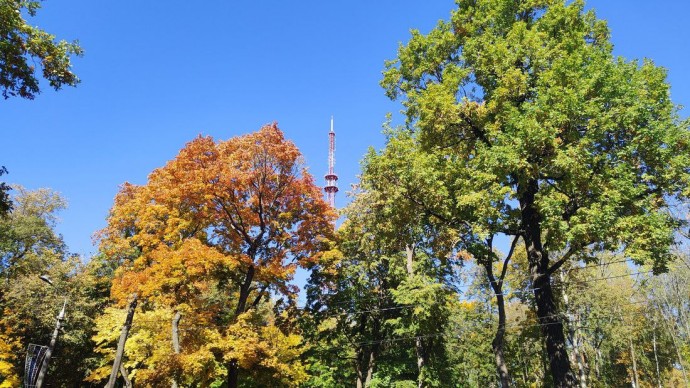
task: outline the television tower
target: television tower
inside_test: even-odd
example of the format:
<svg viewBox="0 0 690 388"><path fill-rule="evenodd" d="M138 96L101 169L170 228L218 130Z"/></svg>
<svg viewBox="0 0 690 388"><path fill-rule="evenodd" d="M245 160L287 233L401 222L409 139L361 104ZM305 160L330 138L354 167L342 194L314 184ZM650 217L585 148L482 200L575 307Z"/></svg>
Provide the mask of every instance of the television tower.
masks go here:
<svg viewBox="0 0 690 388"><path fill-rule="evenodd" d="M327 198L329 203L331 207L335 208L335 195L338 191L337 183L338 177L334 172L335 158L335 133L333 127L333 117L331 117L331 123L329 135L329 147L328 166L329 164L328 173L325 175L326 185L323 190L327 193Z"/></svg>

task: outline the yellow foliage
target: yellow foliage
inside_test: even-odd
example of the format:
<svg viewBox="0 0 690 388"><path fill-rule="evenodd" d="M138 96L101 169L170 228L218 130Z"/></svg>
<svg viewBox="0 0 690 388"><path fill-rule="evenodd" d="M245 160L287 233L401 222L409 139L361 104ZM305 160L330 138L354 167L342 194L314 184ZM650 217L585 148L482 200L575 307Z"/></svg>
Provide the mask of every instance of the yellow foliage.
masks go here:
<svg viewBox="0 0 690 388"><path fill-rule="evenodd" d="M285 334L275 325L272 319L267 322L262 322L264 326L256 327L256 314L246 313L239 316L237 322L229 327L222 347L226 361L236 360L242 369L252 373L266 369L271 375L271 379L278 381L284 386L298 386L308 378L306 367L299 359L304 349L301 336L294 334ZM266 379L264 375L259 378Z"/></svg>
<svg viewBox="0 0 690 388"><path fill-rule="evenodd" d="M258 367L285 386L306 380L305 367L297 360L302 351L301 337L284 333L271 321L269 310L250 316L239 312L256 309L272 291L289 294L296 291L289 284L298 265L307 266L314 264L333 236L333 223L337 215L324 200L320 189L303 167L299 151L274 124L262 127L258 132L218 142L209 137L199 137L188 143L172 161L151 173L145 186L123 185L108 218L108 225L99 235L102 252L118 265L110 295L122 307L132 293L139 294L140 303L125 351L126 365L137 368L130 373L140 386L168 386L173 377L183 386L186 376L203 376L209 381L222 377L230 360L236 360L240 367L254 373ZM123 311L114 309L102 317L96 337L100 342L99 351L111 359L116 339L107 331L119 333ZM171 342L171 318L176 310L183 315L180 325L181 354L173 354ZM108 366L107 362L90 376L91 381L101 381Z"/></svg>
<svg viewBox="0 0 690 388"><path fill-rule="evenodd" d="M16 361L18 352L21 351L21 345L18 338L12 336L7 333L0 333L0 388L9 387L16 387L20 385L19 381L19 377L16 370L14 368L14 364Z"/></svg>

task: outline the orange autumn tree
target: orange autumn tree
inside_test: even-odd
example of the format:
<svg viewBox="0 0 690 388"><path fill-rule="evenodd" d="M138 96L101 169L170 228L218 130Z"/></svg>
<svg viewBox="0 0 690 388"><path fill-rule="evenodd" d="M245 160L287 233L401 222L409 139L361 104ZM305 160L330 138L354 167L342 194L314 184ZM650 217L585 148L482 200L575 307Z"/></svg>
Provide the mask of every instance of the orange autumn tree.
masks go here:
<svg viewBox="0 0 690 388"><path fill-rule="evenodd" d="M157 385L162 377L172 384L193 382L180 380L194 372L225 374L228 387L237 387L239 370L267 370L285 385L295 384L306 377L297 360L299 340L293 333L276 333L275 320L265 306L271 294L294 295L296 288L289 283L298 265L309 265L325 249L333 231L335 213L322 198L321 192L303 166L301 153L274 124L265 126L257 132L218 142L209 137L198 137L186 145L177 157L151 174L145 186L125 184L117 196L106 227L101 233L101 249L106 256L120 264L112 289L112 298L122 306L135 292L141 301L139 310L164 309L170 312L173 326L164 356L154 363L155 373L136 371L142 383ZM295 349L274 349L275 346L288 346ZM186 329L180 331L174 326L178 323Z"/></svg>

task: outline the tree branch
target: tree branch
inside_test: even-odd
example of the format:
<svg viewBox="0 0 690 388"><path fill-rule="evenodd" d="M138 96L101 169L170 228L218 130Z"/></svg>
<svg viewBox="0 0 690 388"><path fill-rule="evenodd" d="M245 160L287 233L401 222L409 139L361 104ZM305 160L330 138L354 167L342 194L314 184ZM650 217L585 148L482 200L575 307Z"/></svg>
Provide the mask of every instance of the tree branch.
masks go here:
<svg viewBox="0 0 690 388"><path fill-rule="evenodd" d="M518 241L520 237L519 235L516 235L513 240L509 251L505 259L504 258L503 266L499 279L499 287L502 287L507 271L508 264L513 254Z"/></svg>
<svg viewBox="0 0 690 388"><path fill-rule="evenodd" d="M575 253L576 249L576 247L575 246L571 246L568 250L563 256L563 257L554 263L551 267L547 269L547 274L550 275L552 274L562 266L565 262L569 260L571 256Z"/></svg>

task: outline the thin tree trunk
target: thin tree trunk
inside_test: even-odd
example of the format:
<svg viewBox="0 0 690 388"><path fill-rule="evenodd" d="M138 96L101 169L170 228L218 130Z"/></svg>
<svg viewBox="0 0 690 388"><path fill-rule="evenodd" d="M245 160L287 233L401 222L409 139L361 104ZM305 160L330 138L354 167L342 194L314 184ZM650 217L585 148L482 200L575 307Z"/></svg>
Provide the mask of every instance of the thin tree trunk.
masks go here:
<svg viewBox="0 0 690 388"><path fill-rule="evenodd" d="M632 380L632 387L635 388L639 388L639 377L637 367L636 357L634 347L632 340L633 339L629 339L629 343L632 362L632 373L633 371Z"/></svg>
<svg viewBox="0 0 690 388"><path fill-rule="evenodd" d="M236 317L245 312L246 308L246 303L249 296L251 285L255 271L255 266L250 265L245 276L245 280L240 287L240 291L235 316ZM239 365L237 360L231 360L226 367L228 371L227 380L226 379L228 388L238 388ZM253 258L253 255L249 256Z"/></svg>
<svg viewBox="0 0 690 388"><path fill-rule="evenodd" d="M123 354L129 331L130 330L133 318L138 301L138 297L136 293L134 293L128 305L126 320L122 327L117 349L110 377L108 382L104 388L114 388L122 360Z"/></svg>
<svg viewBox="0 0 690 388"><path fill-rule="evenodd" d="M415 342L415 348L417 360L418 372L417 380L418 384L418 388L421 388L425 387L425 368L427 365L426 354L423 342L420 337L421 333L417 332ZM414 276L414 266L415 246L408 244L406 247L406 266L408 278L411 280Z"/></svg>
<svg viewBox="0 0 690 388"><path fill-rule="evenodd" d="M550 264L548 254L542 245L541 226L541 217L536 209L535 196L539 189L537 180L530 180L525 187L518 188L522 219L522 226L524 230L524 238L529 264L537 311L537 316L545 342L553 384L557 388L570 388L576 386L576 379L571 370L562 323L551 284Z"/></svg>
<svg viewBox="0 0 690 388"><path fill-rule="evenodd" d="M656 319L654 320L653 337L653 348L655 363L656 370L657 386L660 388L662 388L662 384L660 375L660 371L658 357L657 351L656 334Z"/></svg>
<svg viewBox="0 0 690 388"><path fill-rule="evenodd" d="M524 356L521 356L521 354L526 353L526 350L523 346L523 352L517 352L518 361L522 366L523 383L525 387L526 386L529 378L528 369L528 367Z"/></svg>
<svg viewBox="0 0 690 388"><path fill-rule="evenodd" d="M510 376L504 356L504 342L506 327L506 316L504 302L504 296L500 293L497 292L497 300L499 319L498 327L494 338L492 342L492 348L494 352L496 366L502 388L508 388L510 385Z"/></svg>
<svg viewBox="0 0 690 388"><path fill-rule="evenodd" d="M238 316L246 311L246 304L250 291L251 285L255 271L255 267L252 265L250 265L245 276L245 280L240 287L240 292L236 309L235 315Z"/></svg>
<svg viewBox="0 0 690 388"><path fill-rule="evenodd" d="M574 315L570 312L569 296L564 287L562 293L564 305L564 310L568 317L567 323L568 337L569 340L572 345L572 363L576 364L578 368L578 376L580 388L587 388L586 381L586 377L582 361L582 356L578 339L578 330L574 325L579 324L579 319L573 319ZM564 271L560 271L559 276L561 283L566 282Z"/></svg>
<svg viewBox="0 0 690 388"><path fill-rule="evenodd" d="M666 327L667 330L672 340L673 345L675 350L684 380L686 386L690 386L690 382L689 382L687 377L685 368L683 364L683 359L678 346L676 340L674 333L671 328L662 316L662 321Z"/></svg>
<svg viewBox="0 0 690 388"><path fill-rule="evenodd" d="M126 388L132 388L132 384L131 381L128 376L128 373L125 367L124 368L124 364L121 363L120 366L120 374L121 374L124 381L125 385Z"/></svg>
<svg viewBox="0 0 690 388"><path fill-rule="evenodd" d="M418 335L415 340L415 348L417 356L418 378L418 388L422 388L426 386L425 383L425 369L426 365L425 356L424 346L421 339Z"/></svg>
<svg viewBox="0 0 690 388"><path fill-rule="evenodd" d="M580 351L580 345L582 342L580 339L581 337L579 333L579 329L575 329L575 336L576 344L575 348L578 349L577 353L577 363L580 379L580 388L587 388L587 380L589 368L586 368L586 364L585 357L584 353ZM579 325L579 318L578 323Z"/></svg>
<svg viewBox="0 0 690 388"><path fill-rule="evenodd" d="M505 299L503 293L503 283L507 270L508 265L518 241L517 235L511 245L510 250L505 257L499 278L497 280L493 272L493 236L487 240L488 254L482 264L485 269L489 282L496 297L496 302L498 313L498 326L492 344L496 366L496 370L500 380L502 388L508 388L510 385L511 377L506 364L504 353L504 347L506 327L506 322Z"/></svg>
<svg viewBox="0 0 690 388"><path fill-rule="evenodd" d="M180 349L179 330L179 323L181 319L181 313L176 309L172 321L172 341L173 351L175 355L179 355L181 351ZM178 388L178 384L177 379L173 376L172 388Z"/></svg>

